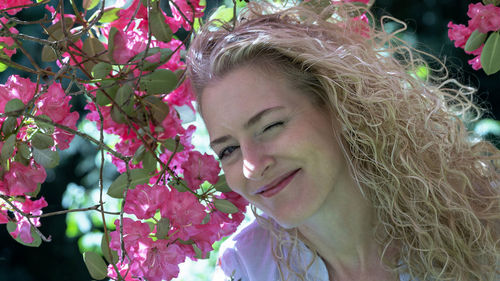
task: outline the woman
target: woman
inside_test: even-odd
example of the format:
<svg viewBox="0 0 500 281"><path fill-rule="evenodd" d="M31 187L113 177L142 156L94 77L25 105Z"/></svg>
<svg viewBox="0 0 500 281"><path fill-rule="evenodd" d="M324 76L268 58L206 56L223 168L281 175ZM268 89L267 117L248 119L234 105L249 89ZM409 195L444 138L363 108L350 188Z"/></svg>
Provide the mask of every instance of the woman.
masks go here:
<svg viewBox="0 0 500 281"><path fill-rule="evenodd" d="M249 9L234 25L227 24L215 30L214 26L206 26L192 42L188 56L188 73L198 97L199 108L209 132L212 147L219 157L229 186L263 212L256 221L230 238L221 249L220 267L215 280L337 280L499 280L500 250L500 174L496 164L500 157L499 151L489 143L473 139L468 133L462 120L471 121L478 119L481 111L470 101L473 90L447 78L445 69L435 57L427 56L440 68L435 70L420 57L426 56L397 41L396 36L370 27L361 14L370 12L350 4L322 6L318 0L279 11L269 5L250 3ZM416 68L422 65L431 69L431 75L424 80L415 75Z"/></svg>

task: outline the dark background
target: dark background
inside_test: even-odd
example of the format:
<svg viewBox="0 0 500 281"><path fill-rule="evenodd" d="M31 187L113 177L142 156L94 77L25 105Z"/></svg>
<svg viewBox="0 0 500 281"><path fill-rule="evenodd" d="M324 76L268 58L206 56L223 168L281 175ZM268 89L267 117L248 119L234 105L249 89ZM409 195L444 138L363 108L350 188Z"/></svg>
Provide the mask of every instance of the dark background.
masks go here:
<svg viewBox="0 0 500 281"><path fill-rule="evenodd" d="M431 0L417 1L377 0L373 10L377 16L389 14L408 23L408 33L421 43L416 46L425 46L426 50L443 59L455 70L455 76L465 83L477 87L481 104L492 110L486 117L500 119L500 91L499 82L500 74L486 76L483 71L475 71L467 64L467 60L472 58L459 49L455 48L447 36L447 25L449 21L466 24L467 20L466 12L469 1L461 0ZM53 243L44 243L38 248L31 248L20 245L11 238L3 226L0 226L0 281L47 281L70 280L75 281L91 279L87 272L78 248L77 238L67 238L65 234L66 224L65 216L58 216L43 219L41 230L44 234L52 236ZM86 171L90 171L94 166L92 156L96 149L86 142L77 142L78 149L71 149L65 153L61 164L54 170L48 172L47 182L43 184L41 195L45 197L49 205L43 212L62 210L61 199L68 183L73 182L81 185L87 175L77 168L77 163L87 163ZM46 11L41 7L39 9L25 10L17 14L17 18L29 20L41 18ZM22 73L9 69L0 74L0 83L4 83L9 75ZM18 49L18 53L12 59L23 64L28 64ZM216 1L208 0L208 12L224 1ZM40 51L40 46L31 43L32 55ZM82 112L82 101L75 100L74 105L76 109ZM34 32L28 27L18 29L23 33Z"/></svg>

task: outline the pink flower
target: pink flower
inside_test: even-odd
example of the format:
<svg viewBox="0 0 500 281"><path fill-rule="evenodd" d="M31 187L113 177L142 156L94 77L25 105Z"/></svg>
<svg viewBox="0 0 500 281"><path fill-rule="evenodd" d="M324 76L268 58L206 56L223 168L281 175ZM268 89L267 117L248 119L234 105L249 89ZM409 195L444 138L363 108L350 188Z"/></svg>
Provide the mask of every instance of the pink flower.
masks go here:
<svg viewBox="0 0 500 281"><path fill-rule="evenodd" d="M29 0L3 0L1 1L0 2L0 10L8 9L7 12L7 13L11 15L15 15L18 12L24 8L20 8L10 9L9 8L20 6L28 5L33 4L33 1Z"/></svg>
<svg viewBox="0 0 500 281"><path fill-rule="evenodd" d="M462 24L458 25L454 24L450 21L448 24L448 36L450 40L455 41L454 43L455 47L460 48L464 48L465 45L472 32L472 30Z"/></svg>
<svg viewBox="0 0 500 281"><path fill-rule="evenodd" d="M203 12L204 6L200 5L201 0L172 0L180 10L180 11L170 2L170 7L175 20L178 22L180 22L185 30L191 30L191 25L188 23L191 22L195 19L193 18L199 18L203 16ZM189 22L185 19L186 17L189 21Z"/></svg>
<svg viewBox="0 0 500 281"><path fill-rule="evenodd" d="M37 104L38 110L37 115L43 114L49 116L53 122L69 127L76 130L76 123L79 117L78 112L70 112L70 103L71 97L67 96L59 83L52 83L49 87L46 93L38 100ZM68 148L70 143L74 137L74 135L62 129L56 127L53 137L59 149L63 150Z"/></svg>
<svg viewBox="0 0 500 281"><path fill-rule="evenodd" d="M472 67L474 70L478 70L482 68L482 66L480 60L480 55L477 56L470 60L468 60L468 62Z"/></svg>
<svg viewBox="0 0 500 281"><path fill-rule="evenodd" d="M207 181L212 184L215 184L218 180L218 175L220 171L220 167L218 162L213 156L206 154L202 154L197 151L189 151L188 161L187 161L181 165L184 170L184 177L187 183L188 183L188 187L194 190L198 189L201 184L205 181Z"/></svg>
<svg viewBox="0 0 500 281"><path fill-rule="evenodd" d="M172 224L180 228L193 224L200 224L206 215L205 208L198 200L197 197L189 192L180 192L173 188L170 192L165 192L162 199L163 203L160 210L161 212L161 216L164 217L169 218L171 223Z"/></svg>
<svg viewBox="0 0 500 281"><path fill-rule="evenodd" d="M34 239L31 235L31 226L27 218L16 212L15 213L15 217L17 221L15 231L11 232L11 235L15 238L19 237L23 242L28 243L32 243ZM42 214L41 208L45 207L48 205L43 197L38 200L33 201L27 197L24 202L14 201L13 200L13 204L23 212L29 214L37 216ZM41 225L38 218L30 218L31 222L37 227Z"/></svg>
<svg viewBox="0 0 500 281"><path fill-rule="evenodd" d="M151 232L151 230L148 224L139 221L135 221L129 218L124 218L123 221L124 236L123 239L125 244L125 248L127 252L133 253L137 247L137 244L140 238L148 237ZM119 231L120 227L120 222L118 219L114 222L117 230L110 233L111 240L110 243L110 248L117 251L121 256L120 237L119 239L120 233Z"/></svg>
<svg viewBox="0 0 500 281"><path fill-rule="evenodd" d="M0 204L0 224L5 224L9 221L9 217L7 211L7 209L4 204Z"/></svg>
<svg viewBox="0 0 500 281"><path fill-rule="evenodd" d="M116 63L121 64L125 64L136 55L145 50L147 46L147 33L140 30L127 29L128 31L119 30L115 34L113 39L114 45L113 58Z"/></svg>
<svg viewBox="0 0 500 281"><path fill-rule="evenodd" d="M481 33L486 33L490 31L496 31L500 29L500 7L497 7L492 4L489 4L485 6L481 3L477 3L475 4L469 4L468 16L471 18L468 23L471 30L475 30L478 29Z"/></svg>
<svg viewBox="0 0 500 281"><path fill-rule="evenodd" d="M160 239L153 241L150 239L144 239L139 242L142 256L133 260L138 260L137 269L141 271L143 276L147 278L147 280L154 281L170 280L178 276L179 270L178 264L185 260L185 255L178 244L171 244L166 240Z"/></svg>
<svg viewBox="0 0 500 281"><path fill-rule="evenodd" d="M141 280L136 278L132 277L132 275L129 271L129 265L125 264L120 261L116 265L122 278L126 281L132 281ZM112 264L108 264L108 276L114 280L118 280L118 276Z"/></svg>
<svg viewBox="0 0 500 281"><path fill-rule="evenodd" d="M18 162L13 162L11 163L9 171L4 174L3 178L4 182L0 182L0 192L5 195L9 196L13 196L24 195L31 192L35 191L38 185L39 184L45 181L46 175L45 169L41 166L32 161L32 165L25 166Z"/></svg>
<svg viewBox="0 0 500 281"><path fill-rule="evenodd" d="M474 70L478 70L482 68L481 62L480 59L484 44L475 50L471 52L468 52L466 51L467 54L471 54L475 56L474 58L468 61L468 62L472 67Z"/></svg>
<svg viewBox="0 0 500 281"><path fill-rule="evenodd" d="M187 105L194 109L192 105L192 103L195 99L194 93L190 85L189 79L186 79L180 86L169 94L168 94L166 99L167 99L169 105L174 105L178 106Z"/></svg>
<svg viewBox="0 0 500 281"><path fill-rule="evenodd" d="M151 186L147 185L136 186L138 187L131 189L127 192L126 202L124 207L124 211L129 214L133 214L139 219L148 219L153 217L158 209L164 204L169 204L164 201L164 193L168 191L166 187L158 185Z"/></svg>
<svg viewBox="0 0 500 281"><path fill-rule="evenodd" d="M10 75L6 83L2 85L0 83L0 112L4 112L6 103L12 99L16 98L21 100L26 105L33 97L36 91L36 83L31 82L31 79L23 78L17 75Z"/></svg>
<svg viewBox="0 0 500 281"><path fill-rule="evenodd" d="M16 49L14 48L14 44L15 42L13 38L8 36L4 36L6 37L0 37L0 43L2 42L7 46L4 46L1 50L9 57L16 53ZM19 34L18 30L13 27L11 27L8 29L10 33L15 34ZM8 21L8 19L4 17L3 16L0 20L5 25ZM0 24L0 31L3 27L2 24L1 26Z"/></svg>

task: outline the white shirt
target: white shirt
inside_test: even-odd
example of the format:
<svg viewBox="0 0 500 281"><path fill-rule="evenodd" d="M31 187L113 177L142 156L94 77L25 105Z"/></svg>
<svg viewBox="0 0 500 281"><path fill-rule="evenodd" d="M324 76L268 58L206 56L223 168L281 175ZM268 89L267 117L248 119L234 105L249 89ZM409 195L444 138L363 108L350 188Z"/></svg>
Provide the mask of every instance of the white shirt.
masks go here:
<svg viewBox="0 0 500 281"><path fill-rule="evenodd" d="M255 221L236 232L222 244L219 250L219 254L218 265L214 274L213 281L278 281L280 278L278 267L273 257L270 233ZM303 272L306 280L317 281L334 281L329 279L327 269L323 260L318 256L307 272ZM297 270L306 266L312 260L313 252L300 241L298 241L297 254L292 255L292 269ZM290 274L290 281L296 281L299 279L293 274L288 272L286 268L282 268L285 278ZM404 281L409 281L409 276L401 275L399 280ZM294 266L302 263L301 267Z"/></svg>

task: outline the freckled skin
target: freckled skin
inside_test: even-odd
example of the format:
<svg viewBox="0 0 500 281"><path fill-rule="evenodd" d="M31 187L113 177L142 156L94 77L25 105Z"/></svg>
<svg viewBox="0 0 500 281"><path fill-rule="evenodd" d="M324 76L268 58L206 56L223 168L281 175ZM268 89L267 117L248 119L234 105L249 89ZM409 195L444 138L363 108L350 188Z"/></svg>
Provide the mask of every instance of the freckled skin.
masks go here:
<svg viewBox="0 0 500 281"><path fill-rule="evenodd" d="M241 67L211 84L204 91L201 106L211 141L224 136L230 137L223 143L214 145L213 149L219 154L224 151L224 155L221 161L229 186L273 218L284 227L292 227L299 226L316 213L325 211L343 200L347 196L336 196L351 187L352 179L348 172L346 161L334 136L332 121L327 113L310 102L305 93L301 93L280 76L267 74L254 67ZM268 198L255 193L262 187L299 168L299 170L288 185L278 193ZM247 128L243 126L251 118L267 108L278 108L267 113L255 124Z"/></svg>

